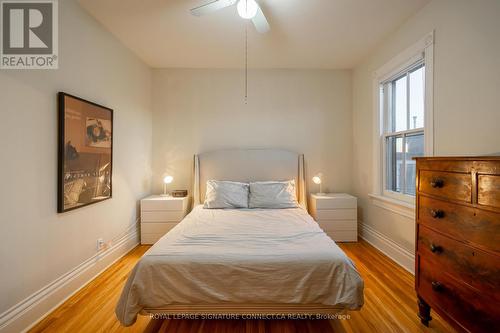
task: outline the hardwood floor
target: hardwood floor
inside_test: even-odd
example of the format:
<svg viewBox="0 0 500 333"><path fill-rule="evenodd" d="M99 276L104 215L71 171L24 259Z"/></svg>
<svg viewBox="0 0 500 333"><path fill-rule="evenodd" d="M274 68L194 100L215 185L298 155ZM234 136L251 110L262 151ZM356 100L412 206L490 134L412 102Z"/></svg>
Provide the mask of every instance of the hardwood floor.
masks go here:
<svg viewBox="0 0 500 333"><path fill-rule="evenodd" d="M135 264L149 247L145 246L138 246L90 283L31 329L30 332L126 332L193 333L206 332L257 333L280 332L285 333L322 332L332 332L336 333L355 332L454 332L452 328L434 313L429 329L421 325L418 318L413 276L400 267L380 252L364 241L356 243L347 243L339 245L355 263L365 282L365 304L361 311L345 312L349 319L327 320L152 320L146 316L140 316L134 325L127 328L120 325L114 314L114 308L127 277Z"/></svg>

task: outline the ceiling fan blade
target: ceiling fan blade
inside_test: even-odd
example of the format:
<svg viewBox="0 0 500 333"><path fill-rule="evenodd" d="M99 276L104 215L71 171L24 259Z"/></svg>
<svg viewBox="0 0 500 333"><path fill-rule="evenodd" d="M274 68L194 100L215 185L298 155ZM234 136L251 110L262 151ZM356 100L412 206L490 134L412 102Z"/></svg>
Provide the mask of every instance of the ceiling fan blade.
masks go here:
<svg viewBox="0 0 500 333"><path fill-rule="evenodd" d="M269 31L270 30L270 26L260 6L258 6L258 9L256 14L252 20L252 21L255 26L256 30L260 33L265 33Z"/></svg>
<svg viewBox="0 0 500 333"><path fill-rule="evenodd" d="M192 9L190 11L192 15L196 16L200 16L208 14L219 10L224 8L235 4L237 0L215 0L211 2Z"/></svg>

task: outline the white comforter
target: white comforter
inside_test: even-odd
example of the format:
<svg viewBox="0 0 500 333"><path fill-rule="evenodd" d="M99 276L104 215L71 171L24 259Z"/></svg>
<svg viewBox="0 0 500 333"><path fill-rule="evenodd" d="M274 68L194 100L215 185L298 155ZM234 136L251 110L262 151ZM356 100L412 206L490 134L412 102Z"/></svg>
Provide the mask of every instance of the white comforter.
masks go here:
<svg viewBox="0 0 500 333"><path fill-rule="evenodd" d="M363 304L363 282L352 262L336 244L322 231L317 223L302 209L241 209L229 210L207 209L197 206L186 218L148 250L135 267L128 279L116 308L116 314L122 324L128 326L134 323L139 312L145 308L164 308L172 304L274 303L287 304L319 304L358 310Z"/></svg>

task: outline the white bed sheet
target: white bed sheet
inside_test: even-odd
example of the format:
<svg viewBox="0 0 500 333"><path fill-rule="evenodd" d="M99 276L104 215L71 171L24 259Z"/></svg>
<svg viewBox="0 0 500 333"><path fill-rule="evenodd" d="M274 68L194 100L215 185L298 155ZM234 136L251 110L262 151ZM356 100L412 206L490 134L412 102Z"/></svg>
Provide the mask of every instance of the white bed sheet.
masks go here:
<svg viewBox="0 0 500 333"><path fill-rule="evenodd" d="M316 222L302 208L286 209L203 209L200 204L187 217L147 251L134 268L123 290L116 308L117 317L123 325L128 326L134 323L139 312L146 308L164 308L174 304L226 304L230 303L319 304L355 310L363 306L363 282L353 263L335 243L324 233Z"/></svg>

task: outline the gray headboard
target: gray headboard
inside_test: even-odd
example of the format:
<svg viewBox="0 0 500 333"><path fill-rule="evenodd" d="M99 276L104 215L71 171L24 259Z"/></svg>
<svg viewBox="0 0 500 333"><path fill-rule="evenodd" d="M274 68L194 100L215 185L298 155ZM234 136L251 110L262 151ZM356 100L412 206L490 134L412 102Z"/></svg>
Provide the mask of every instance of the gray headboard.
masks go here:
<svg viewBox="0 0 500 333"><path fill-rule="evenodd" d="M304 169L304 155L280 149L228 149L202 153L194 156L194 186L193 193L195 205L202 203L205 197L206 183L209 179L239 181L244 182L274 180L289 180L294 179L296 184L298 201L303 208L307 208Z"/></svg>

